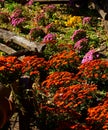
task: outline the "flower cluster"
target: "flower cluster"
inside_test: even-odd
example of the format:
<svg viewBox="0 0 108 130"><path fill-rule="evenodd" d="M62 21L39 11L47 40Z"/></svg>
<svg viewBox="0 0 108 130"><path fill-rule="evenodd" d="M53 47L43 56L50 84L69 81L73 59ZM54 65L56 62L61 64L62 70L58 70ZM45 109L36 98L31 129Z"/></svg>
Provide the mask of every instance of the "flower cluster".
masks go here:
<svg viewBox="0 0 108 130"><path fill-rule="evenodd" d="M79 16L72 16L74 17L70 17L67 21L66 23L65 21L65 25L71 27L75 27L79 25L82 21L81 17Z"/></svg>
<svg viewBox="0 0 108 130"><path fill-rule="evenodd" d="M19 25L25 21L26 20L22 15L22 10L20 9L15 9L15 10L10 17L11 23L14 27Z"/></svg>
<svg viewBox="0 0 108 130"><path fill-rule="evenodd" d="M79 30L75 30L71 38L72 40L72 41L76 42L81 39L86 37L86 33L85 30L81 29L77 29Z"/></svg>
<svg viewBox="0 0 108 130"><path fill-rule="evenodd" d="M55 43L56 39L56 34L50 33L49 33L44 37L42 42L46 44L51 43Z"/></svg>
<svg viewBox="0 0 108 130"><path fill-rule="evenodd" d="M11 24L14 26L18 26L19 24L24 22L25 20L25 18L15 18L14 20L14 17L11 21Z"/></svg>
<svg viewBox="0 0 108 130"><path fill-rule="evenodd" d="M0 59L0 82L7 83L13 82L15 79L19 78L20 75L21 77L21 73L22 63L16 58L18 57L10 57L12 56L7 57L1 56Z"/></svg>
<svg viewBox="0 0 108 130"><path fill-rule="evenodd" d="M33 5L34 1L35 0L29 0L27 4L25 5L29 6Z"/></svg>
<svg viewBox="0 0 108 130"><path fill-rule="evenodd" d="M48 65L47 67L51 72L51 70L54 71L67 71L71 72L76 73L78 65L79 65L80 61L80 59L76 52L72 50L68 51L65 50L57 54L52 56L52 58L48 61Z"/></svg>
<svg viewBox="0 0 108 130"><path fill-rule="evenodd" d="M51 74L48 76L47 75L46 81L45 79L42 83L42 87L44 90L48 90L45 92L55 93L56 91L57 90L62 86L66 87L71 84L72 84L72 79L74 76L74 74L69 72L63 71L65 72L55 72Z"/></svg>
<svg viewBox="0 0 108 130"><path fill-rule="evenodd" d="M90 23L91 19L91 17L84 17L83 20L83 25L86 25Z"/></svg>
<svg viewBox="0 0 108 130"><path fill-rule="evenodd" d="M88 44L88 39L87 38L83 38L79 40L75 43L74 48L76 50L80 53L83 52L83 53L88 50L88 46L87 42Z"/></svg>
<svg viewBox="0 0 108 130"><path fill-rule="evenodd" d="M90 84L78 84L74 85L66 87L60 87L59 90L57 90L54 96L54 104L58 105L56 106L59 107L60 111L62 110L63 111L68 111L75 110L80 113L81 111L81 110L85 109L90 106L90 105L92 102L94 98L94 97L92 96L96 94L97 86L94 84L88 85Z"/></svg>
<svg viewBox="0 0 108 130"><path fill-rule="evenodd" d="M96 129L97 130L98 129L103 130L107 130L108 128L108 98L105 98L104 101L103 101L97 105L98 106L88 108L88 117L86 119L88 125L92 126L92 129Z"/></svg>
<svg viewBox="0 0 108 130"><path fill-rule="evenodd" d="M26 56L25 58L24 56L22 63L23 61L22 73L24 76L25 74L30 76L32 77L33 76L40 76L40 73L42 69L46 66L46 62L44 58L40 58L36 56Z"/></svg>
<svg viewBox="0 0 108 130"><path fill-rule="evenodd" d="M21 58L21 62L17 57L1 56L0 59L0 81L6 85L12 83L18 79L16 83L19 83L21 79L30 77L30 91L26 90L23 85L19 86L21 91L18 93L18 105L22 105L25 110L29 114L31 118L33 123L41 130L62 130L66 129L73 130L98 130L96 129L104 130L108 130L108 100L107 96L108 86L108 61L104 59L100 59L100 56L95 50L101 42L106 39L99 21L99 25L95 26L98 21L97 18L91 19L91 17L75 16L69 15L73 9L69 10L63 4L63 8L59 5L45 5L37 3L33 4L34 0L20 0L20 3L24 3L26 5L15 3L10 4L9 0L2 7L0 14L0 22L2 23L1 27L4 28L9 27L6 29L16 31L27 38L34 41L39 41L42 46L41 52L37 52L34 56L33 53L29 56L25 56ZM13 46L13 42L10 46L18 50L20 49L17 45ZM70 0L73 4L73 5L77 6L74 1L78 0ZM9 13L5 13L8 9ZM24 82L24 86L26 86L26 82Z"/></svg>
<svg viewBox="0 0 108 130"><path fill-rule="evenodd" d="M108 62L107 60L97 59L95 60L91 60L93 61L86 62L83 64L79 66L79 70L78 75L79 77L84 79L86 81L90 83L94 83L99 85L98 87L101 89L105 89L103 88L108 86L106 84L108 81Z"/></svg>
<svg viewBox="0 0 108 130"><path fill-rule="evenodd" d="M91 61L95 59L98 59L99 58L99 54L95 52L97 51L94 49L91 50L89 50L85 55L83 58L81 63L83 63Z"/></svg>

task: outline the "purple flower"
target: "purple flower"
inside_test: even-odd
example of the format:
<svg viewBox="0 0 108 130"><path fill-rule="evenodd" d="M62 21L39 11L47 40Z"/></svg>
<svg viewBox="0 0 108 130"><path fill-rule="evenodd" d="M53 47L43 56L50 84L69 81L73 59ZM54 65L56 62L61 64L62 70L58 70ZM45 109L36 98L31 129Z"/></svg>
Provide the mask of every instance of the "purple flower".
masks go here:
<svg viewBox="0 0 108 130"><path fill-rule="evenodd" d="M30 0L26 5L28 6L33 5L34 1L35 0Z"/></svg>
<svg viewBox="0 0 108 130"><path fill-rule="evenodd" d="M46 35L43 39L43 43L48 43L52 41L55 41L56 39L56 34L55 34L50 33Z"/></svg>
<svg viewBox="0 0 108 130"><path fill-rule="evenodd" d="M85 56L83 58L81 63L84 63L90 61L94 59L94 57L97 58L99 57L98 53L97 55L95 49L93 49L91 50L85 54Z"/></svg>
<svg viewBox="0 0 108 130"><path fill-rule="evenodd" d="M71 38L72 40L72 41L76 42L81 39L85 37L86 37L86 33L85 30L81 29L77 30L75 30Z"/></svg>
<svg viewBox="0 0 108 130"><path fill-rule="evenodd" d="M81 49L87 45L88 39L87 38L83 38L81 39L75 43L74 48L74 49L79 51L79 53Z"/></svg>
<svg viewBox="0 0 108 130"><path fill-rule="evenodd" d="M21 23L25 21L25 18L12 18L11 23L14 27L19 25Z"/></svg>
<svg viewBox="0 0 108 130"><path fill-rule="evenodd" d="M12 18L16 18L20 16L22 12L22 10L20 9L16 9L12 14L10 17L12 20Z"/></svg>
<svg viewBox="0 0 108 130"><path fill-rule="evenodd" d="M90 23L91 17L84 17L83 20L83 25L88 24Z"/></svg>
<svg viewBox="0 0 108 130"><path fill-rule="evenodd" d="M26 20L24 19L26 18L22 17L22 10L20 9L16 9L12 14L10 17L11 23L13 26L17 26L23 22Z"/></svg>

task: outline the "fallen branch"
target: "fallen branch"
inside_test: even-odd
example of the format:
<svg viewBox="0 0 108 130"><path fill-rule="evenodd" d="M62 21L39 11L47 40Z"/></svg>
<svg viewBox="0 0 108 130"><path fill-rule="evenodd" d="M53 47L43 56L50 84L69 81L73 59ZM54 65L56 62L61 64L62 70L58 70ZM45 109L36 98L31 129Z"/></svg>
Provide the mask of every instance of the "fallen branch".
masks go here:
<svg viewBox="0 0 108 130"><path fill-rule="evenodd" d="M15 33L2 29L0 29L0 39L1 39L6 42L11 42L16 44L24 48L25 49L30 50L28 51L33 51L38 50L38 52L40 52L42 48L44 45L45 44L42 44L30 41L29 40L25 38L15 34Z"/></svg>
<svg viewBox="0 0 108 130"><path fill-rule="evenodd" d="M1 43L0 44L0 50L6 53L7 54L15 53L16 51L13 49Z"/></svg>

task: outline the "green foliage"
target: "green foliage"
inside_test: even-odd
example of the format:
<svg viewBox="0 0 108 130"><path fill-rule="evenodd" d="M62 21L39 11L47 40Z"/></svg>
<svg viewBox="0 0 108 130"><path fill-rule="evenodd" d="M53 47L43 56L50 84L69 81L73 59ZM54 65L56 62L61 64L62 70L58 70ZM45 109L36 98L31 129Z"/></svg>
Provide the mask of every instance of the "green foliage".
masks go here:
<svg viewBox="0 0 108 130"><path fill-rule="evenodd" d="M1 55L5 55L0 51L0 82L7 85L15 82L20 83L19 92L15 92L15 102L16 106L19 110L23 112L27 112L35 125L39 127L40 130L61 130L65 129L80 130L86 130L84 129L92 130L96 121L99 122L101 121L97 118L93 119L93 114L91 110L97 108L100 110L100 103L103 104L102 110L105 106L104 99L107 99L108 85L108 61L99 57L95 61L93 56L90 62L82 63L83 56L90 50L94 49L99 47L104 40L107 45L108 40L101 24L102 20L92 17L89 19L87 16L86 19L91 21L83 21L86 16L74 16L74 14L69 14L66 12L71 12L71 8L67 9L66 5L42 5L38 3L35 3L29 6L16 3L10 0L8 0L5 5L0 11L1 15L0 16L0 27L8 30L13 31L18 34L25 37L29 40L35 42L37 41L45 45L41 53L33 55L22 57L21 61L16 57L6 57ZM30 79L30 83L27 87L24 81L24 84L20 84L21 77ZM16 19L23 18L25 19L22 23L12 24L12 17ZM104 125L107 121L107 114L104 114L103 124L99 125L102 130ZM8 45L17 50L23 49L11 43ZM48 34L56 34L56 38L48 37L44 39ZM20 9L20 12L17 17L13 15L15 13L16 9ZM101 116L98 115L98 111L95 111L95 113L101 120ZM83 41L81 44L82 39L87 39L87 42ZM83 30L82 32L77 34L76 32L81 32L79 31ZM5 42L1 40L1 44L3 42L5 45ZM88 123L85 121L91 121ZM105 112L107 113L107 109Z"/></svg>

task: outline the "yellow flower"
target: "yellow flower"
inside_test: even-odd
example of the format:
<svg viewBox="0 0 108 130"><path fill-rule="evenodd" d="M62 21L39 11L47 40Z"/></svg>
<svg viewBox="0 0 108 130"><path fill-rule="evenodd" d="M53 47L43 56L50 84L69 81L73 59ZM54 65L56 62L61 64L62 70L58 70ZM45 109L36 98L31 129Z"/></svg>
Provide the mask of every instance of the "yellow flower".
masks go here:
<svg viewBox="0 0 108 130"><path fill-rule="evenodd" d="M79 16L74 16L72 17L73 16L69 17L69 19L67 21L66 23L65 21L65 25L71 27L75 27L81 23L82 21L81 17Z"/></svg>
<svg viewBox="0 0 108 130"><path fill-rule="evenodd" d="M4 53L0 51L0 56L3 56Z"/></svg>

